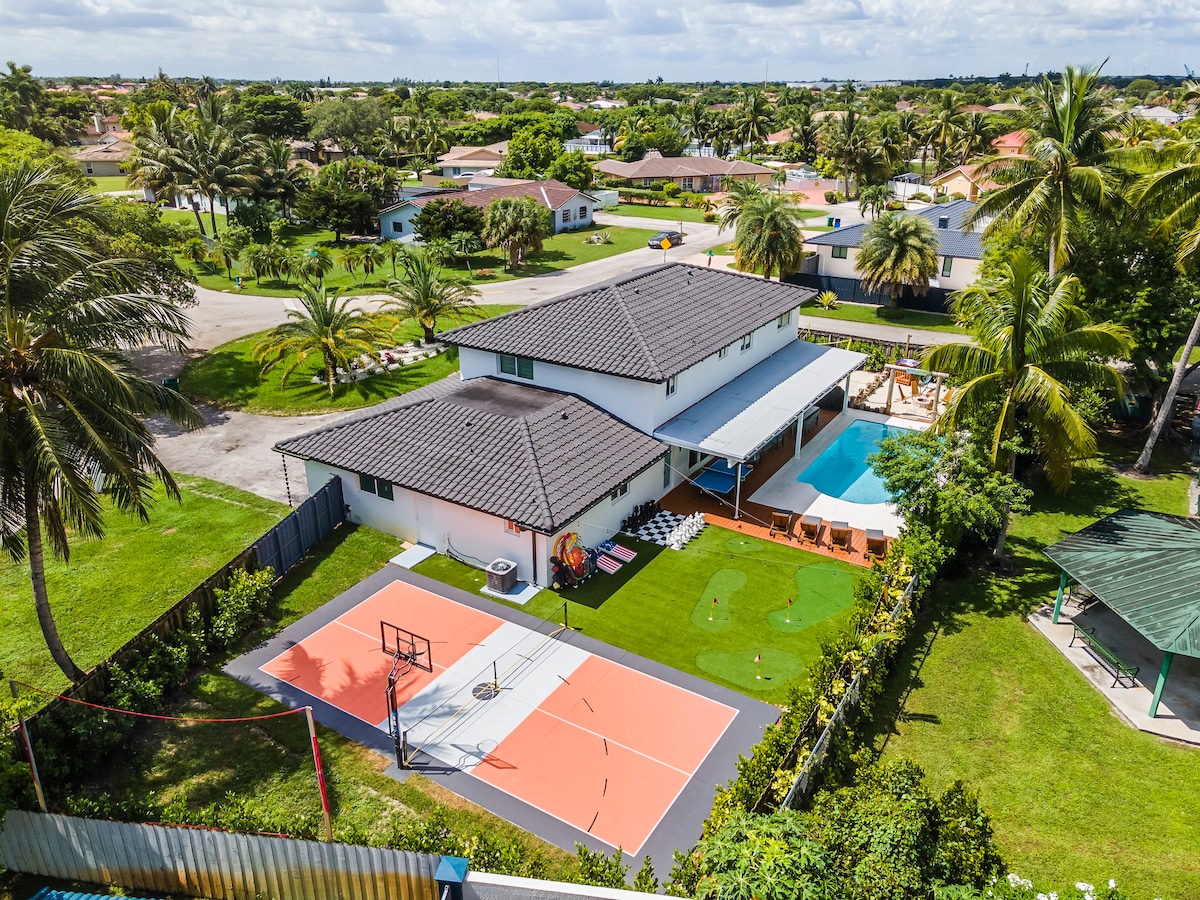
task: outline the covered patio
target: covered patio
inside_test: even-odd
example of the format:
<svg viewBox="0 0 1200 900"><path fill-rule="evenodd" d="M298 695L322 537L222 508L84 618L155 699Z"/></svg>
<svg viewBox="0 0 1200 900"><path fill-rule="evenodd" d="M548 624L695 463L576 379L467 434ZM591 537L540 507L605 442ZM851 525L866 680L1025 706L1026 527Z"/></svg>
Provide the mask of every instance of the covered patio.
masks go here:
<svg viewBox="0 0 1200 900"><path fill-rule="evenodd" d="M1100 689L1126 719L1139 728L1179 740L1200 744L1200 520L1137 510L1121 510L1045 549L1046 554L1062 571L1055 603L1030 619Z"/></svg>

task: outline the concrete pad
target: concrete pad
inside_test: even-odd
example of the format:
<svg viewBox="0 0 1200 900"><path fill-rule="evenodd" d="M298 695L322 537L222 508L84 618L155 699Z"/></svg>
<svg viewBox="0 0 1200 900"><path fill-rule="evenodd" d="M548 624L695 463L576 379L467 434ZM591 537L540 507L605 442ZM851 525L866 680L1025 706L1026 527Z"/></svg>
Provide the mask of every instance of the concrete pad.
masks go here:
<svg viewBox="0 0 1200 900"><path fill-rule="evenodd" d="M1155 719L1150 719L1148 712L1164 654L1107 607L1098 603L1083 613L1072 615L1064 608L1056 625L1052 623L1053 605L1047 603L1027 619L1083 676L1106 700L1126 723L1140 730L1185 743L1200 745L1200 660L1176 655ZM1096 629L1096 635L1124 664L1141 667L1134 687L1114 686L1112 675L1079 640L1071 646L1074 620L1083 627Z"/></svg>
<svg viewBox="0 0 1200 900"><path fill-rule="evenodd" d="M416 565L436 554L436 549L422 544L416 544L390 559L390 563L410 570Z"/></svg>
<svg viewBox="0 0 1200 900"><path fill-rule="evenodd" d="M487 596L504 600L508 602L523 606L539 593L541 589L536 585L518 581L516 588L509 593L496 592L485 585L480 589L481 593Z"/></svg>

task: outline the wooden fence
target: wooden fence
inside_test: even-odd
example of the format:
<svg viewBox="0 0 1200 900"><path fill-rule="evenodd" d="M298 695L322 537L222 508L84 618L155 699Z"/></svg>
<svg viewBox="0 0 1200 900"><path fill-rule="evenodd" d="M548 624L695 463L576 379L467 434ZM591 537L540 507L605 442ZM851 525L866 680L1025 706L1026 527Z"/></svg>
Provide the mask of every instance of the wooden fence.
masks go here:
<svg viewBox="0 0 1200 900"><path fill-rule="evenodd" d="M436 874L440 856L352 845L334 844L202 829L115 822L12 810L6 813L0 839L0 864L15 871L59 879L118 885L127 889L181 894L223 900L438 900Z"/></svg>

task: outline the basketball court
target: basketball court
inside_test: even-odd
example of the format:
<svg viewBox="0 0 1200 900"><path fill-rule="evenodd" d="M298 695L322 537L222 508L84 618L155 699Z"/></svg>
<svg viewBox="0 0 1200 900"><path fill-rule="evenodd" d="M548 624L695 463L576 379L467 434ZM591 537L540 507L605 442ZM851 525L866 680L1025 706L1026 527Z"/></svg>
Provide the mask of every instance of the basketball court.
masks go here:
<svg viewBox="0 0 1200 900"><path fill-rule="evenodd" d="M322 721L353 738L389 753L409 768L433 778L450 777L451 789L568 849L581 834L585 843L659 857L697 835L716 783L733 776L737 752L745 752L775 715L773 708L592 640L554 620L542 620L390 566L326 609L314 613L232 666L231 673L293 706L311 702ZM694 821L668 826L673 811L691 817L700 810Z"/></svg>

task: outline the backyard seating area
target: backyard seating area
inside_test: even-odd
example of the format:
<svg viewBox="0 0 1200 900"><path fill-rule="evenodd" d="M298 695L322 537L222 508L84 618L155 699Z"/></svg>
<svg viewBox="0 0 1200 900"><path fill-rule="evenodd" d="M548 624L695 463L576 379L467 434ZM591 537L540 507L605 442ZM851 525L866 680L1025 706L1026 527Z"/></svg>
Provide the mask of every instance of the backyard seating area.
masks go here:
<svg viewBox="0 0 1200 900"><path fill-rule="evenodd" d="M1116 687L1123 683L1121 679L1128 679L1128 687L1133 687L1136 683L1137 676L1140 670L1139 666L1131 666L1122 662L1114 652L1097 637L1095 627L1088 628L1072 621L1073 634L1068 646L1074 646L1076 640L1080 640L1100 664L1109 670L1114 677L1112 686Z"/></svg>
<svg viewBox="0 0 1200 900"><path fill-rule="evenodd" d="M438 356L446 350L445 345L439 342L422 343L413 341L373 354L365 354L351 361L349 370L338 367L336 371L336 379L338 383L344 384L363 380L397 370L407 365ZM324 384L324 378L318 374L311 377L312 384Z"/></svg>

